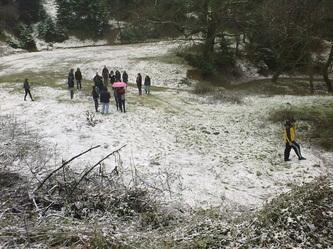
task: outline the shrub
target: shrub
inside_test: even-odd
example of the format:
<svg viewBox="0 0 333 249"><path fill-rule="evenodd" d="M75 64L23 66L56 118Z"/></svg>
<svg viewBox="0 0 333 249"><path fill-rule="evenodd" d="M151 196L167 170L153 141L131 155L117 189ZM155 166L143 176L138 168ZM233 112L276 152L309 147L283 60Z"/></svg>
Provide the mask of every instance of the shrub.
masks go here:
<svg viewBox="0 0 333 249"><path fill-rule="evenodd" d="M214 92L215 91L215 87L210 84L211 83L205 82L200 82L196 84L194 88L194 93L197 94L202 95Z"/></svg>

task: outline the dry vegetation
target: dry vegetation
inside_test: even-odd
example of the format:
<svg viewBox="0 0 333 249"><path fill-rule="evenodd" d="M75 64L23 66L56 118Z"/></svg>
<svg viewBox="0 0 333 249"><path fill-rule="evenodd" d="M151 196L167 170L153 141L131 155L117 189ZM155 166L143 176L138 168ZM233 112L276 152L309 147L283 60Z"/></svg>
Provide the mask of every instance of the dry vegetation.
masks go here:
<svg viewBox="0 0 333 249"><path fill-rule="evenodd" d="M165 190L146 183L135 168L131 171L131 182L124 181L125 173L121 158L121 148L111 152L104 157L114 157L116 164L112 171L106 171L102 160L80 172L71 169L71 163L92 150L98 150L99 146L94 147L61 163L52 170L44 168L55 155L51 155L36 139L35 135L21 124L17 124L14 117L1 117L1 124L0 187L0 247L9 248L182 248L331 248L333 241L333 184L330 176L316 180L273 199L260 210L252 214L246 213L236 216L227 214L215 209L201 210L188 210L180 206L170 206L161 202L161 195ZM18 174L28 168L28 178ZM35 161L31 155L41 155L39 160ZM20 166L17 172L12 170L13 165Z"/></svg>

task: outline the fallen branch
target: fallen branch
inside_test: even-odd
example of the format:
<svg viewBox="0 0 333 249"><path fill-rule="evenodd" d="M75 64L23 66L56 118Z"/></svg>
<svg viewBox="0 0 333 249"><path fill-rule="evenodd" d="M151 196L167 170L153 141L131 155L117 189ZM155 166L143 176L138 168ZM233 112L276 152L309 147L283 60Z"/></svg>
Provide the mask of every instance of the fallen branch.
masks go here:
<svg viewBox="0 0 333 249"><path fill-rule="evenodd" d="M98 146L93 147L75 156L69 160L64 162L61 166L52 172L43 180L35 191L38 191L44 184L48 179L58 171L64 167L77 158L91 151L92 150L93 150L100 147L102 145L98 145Z"/></svg>
<svg viewBox="0 0 333 249"><path fill-rule="evenodd" d="M119 148L119 149L112 152L106 156L94 165L84 174L83 175L80 179L74 186L72 189L71 193L71 195L80 183L92 170L98 166L105 160L116 153L117 153L127 145L123 145L123 146Z"/></svg>

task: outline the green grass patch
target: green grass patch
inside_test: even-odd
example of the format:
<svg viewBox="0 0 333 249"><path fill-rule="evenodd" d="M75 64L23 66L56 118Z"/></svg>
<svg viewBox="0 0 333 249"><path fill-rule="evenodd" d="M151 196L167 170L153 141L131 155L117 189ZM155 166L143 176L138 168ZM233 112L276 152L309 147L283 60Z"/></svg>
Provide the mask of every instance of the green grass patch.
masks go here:
<svg viewBox="0 0 333 249"><path fill-rule="evenodd" d="M7 76L4 76L0 77L0 83L22 83L23 86L24 79L27 78L32 86L47 86L57 88L65 88L68 86L64 83L60 83L65 80L64 76L65 75L54 72L36 73L29 73L23 72L25 73L20 73Z"/></svg>
<svg viewBox="0 0 333 249"><path fill-rule="evenodd" d="M270 120L274 122L284 122L287 118L292 117L299 121L303 121L311 125L308 129L308 126L300 127L302 132L303 131L318 145L323 148L328 150L333 151L333 131L332 127L333 121L333 102L328 103L318 103L314 105L310 106L298 106L291 108L282 108L275 110L270 113Z"/></svg>
<svg viewBox="0 0 333 249"><path fill-rule="evenodd" d="M310 88L309 82L305 79L290 79L284 78L286 79L280 79L278 82L274 83L269 79L257 80L252 81L236 85L229 84L223 85L228 89L236 91L241 91L252 94L262 94L271 96L276 95L290 95L303 96L312 95ZM324 82L320 80L316 80L314 83L315 94L323 94L327 92Z"/></svg>

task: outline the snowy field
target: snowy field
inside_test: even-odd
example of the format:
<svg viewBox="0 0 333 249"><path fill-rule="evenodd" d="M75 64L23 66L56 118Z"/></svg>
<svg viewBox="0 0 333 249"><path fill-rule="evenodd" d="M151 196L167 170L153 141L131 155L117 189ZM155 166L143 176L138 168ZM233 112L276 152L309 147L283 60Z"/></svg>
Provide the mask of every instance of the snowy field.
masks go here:
<svg viewBox="0 0 333 249"><path fill-rule="evenodd" d="M61 157L57 160L68 159L92 146L101 144L103 148L90 153L76 163L75 167L80 168L93 164L110 152L126 144L121 153L124 171L130 174L134 168L143 176L143 180L162 189L169 188L164 199L171 203L179 203L193 208L214 206L229 207L236 205L252 208L257 207L270 198L288 189L290 185L310 181L316 176L328 174L330 170L324 162L332 159L332 154L312 149L301 141L306 161L298 161L294 154L290 163L283 162L283 155L284 146L281 133L282 127L267 121L269 112L274 108L286 105L311 104L321 101L332 100L332 97L311 97L277 96L273 97L255 96L246 97L243 104L217 103L206 98L193 95L188 87L177 91L177 84L186 74L188 66L162 63L159 57L167 55L170 50L176 48L176 44L167 42L160 43L58 50L33 53L17 54L0 58L0 78L18 74L22 77L15 83L0 84L0 115L15 115L19 121L40 134L44 143L51 148L55 148ZM63 80L58 80L57 85L65 84L68 69L80 67L85 79L84 87L90 90L92 78L96 71L100 72L104 64L113 69L126 70L129 74L130 82L134 82L137 72L147 73L151 76L153 85L164 87L154 90L151 96L138 96L135 87L129 87L127 94L128 112L124 114L115 111L114 102L111 103L111 112L108 116L96 115L96 119L101 121L94 127L87 125L85 112L94 110L92 99L83 92L76 93L74 100L70 102L68 91L50 86L33 87L32 93L36 98L35 102L23 101L23 93L13 89L21 88L24 75L43 75L48 74L63 76ZM106 161L105 167L112 170L115 164L114 159ZM56 166L52 163L50 171Z"/></svg>

